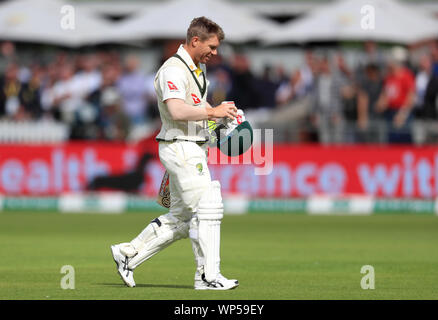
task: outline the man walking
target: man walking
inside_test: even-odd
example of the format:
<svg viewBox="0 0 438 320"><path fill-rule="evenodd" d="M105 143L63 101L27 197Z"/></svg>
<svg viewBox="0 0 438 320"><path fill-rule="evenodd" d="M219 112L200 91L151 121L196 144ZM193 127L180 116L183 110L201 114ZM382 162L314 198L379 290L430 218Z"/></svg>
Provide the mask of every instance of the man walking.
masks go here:
<svg viewBox="0 0 438 320"><path fill-rule="evenodd" d="M162 125L161 130L156 139L159 143L159 158L169 174L169 186L171 201L169 212L155 219L132 241L111 246L112 254L121 277L127 286L134 287L133 271L142 263L177 240L190 237L197 266L194 285L194 289L228 290L239 286L238 281L225 278L220 272L220 227L223 216L223 207L219 181L211 181L207 163L208 121L223 118L233 119L238 115L235 104L225 103L213 108L206 101L208 84L205 65L213 55L217 55L217 50L224 37L223 29L214 22L204 17L200 17L192 20L187 32L186 44L180 46L176 54L165 62L158 71L155 78L155 86Z"/></svg>

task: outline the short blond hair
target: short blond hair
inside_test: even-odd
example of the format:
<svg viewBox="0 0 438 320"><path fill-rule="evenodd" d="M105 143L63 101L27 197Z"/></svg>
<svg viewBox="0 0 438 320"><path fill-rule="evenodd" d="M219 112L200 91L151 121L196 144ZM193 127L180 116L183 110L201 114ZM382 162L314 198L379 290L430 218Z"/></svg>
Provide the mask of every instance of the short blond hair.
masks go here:
<svg viewBox="0 0 438 320"><path fill-rule="evenodd" d="M189 43L193 37L197 36L202 41L208 40L211 36L216 35L219 41L223 41L225 37L224 33L221 27L217 24L211 20L203 16L194 18L191 22L187 32L186 42Z"/></svg>

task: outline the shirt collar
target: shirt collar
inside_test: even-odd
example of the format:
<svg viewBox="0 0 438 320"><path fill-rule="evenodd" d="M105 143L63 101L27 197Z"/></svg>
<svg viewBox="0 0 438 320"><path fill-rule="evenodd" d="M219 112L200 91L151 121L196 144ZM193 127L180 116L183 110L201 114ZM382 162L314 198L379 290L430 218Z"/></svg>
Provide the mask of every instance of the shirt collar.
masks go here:
<svg viewBox="0 0 438 320"><path fill-rule="evenodd" d="M177 53L187 64L192 72L198 70L202 70L201 67L197 67L194 63L188 52L184 49L183 45L182 43L178 49Z"/></svg>

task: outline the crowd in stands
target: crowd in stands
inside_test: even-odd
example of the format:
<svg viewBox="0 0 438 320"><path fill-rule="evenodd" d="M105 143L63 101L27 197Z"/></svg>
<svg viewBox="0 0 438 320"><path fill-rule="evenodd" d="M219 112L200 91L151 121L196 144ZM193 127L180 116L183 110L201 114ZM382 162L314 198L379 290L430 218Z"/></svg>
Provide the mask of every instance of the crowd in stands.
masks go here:
<svg viewBox="0 0 438 320"><path fill-rule="evenodd" d="M218 104L222 99L234 100L247 107L247 114L254 115L251 119L260 127L276 128L277 132L288 131L292 133L285 139L290 141L332 143L432 143L438 141L437 101L438 91L438 43L433 43L418 51L415 56L406 49L397 45L382 51L374 42L366 42L354 66L349 65L340 51L328 53L322 50L303 50L303 62L300 67L288 74L279 66L266 67L262 76L258 78L252 74L248 59L244 56L235 56L230 65L219 64L213 74L211 84L211 99Z"/></svg>
<svg viewBox="0 0 438 320"><path fill-rule="evenodd" d="M21 65L15 61L13 54L5 61L3 74L0 79L0 117L14 121L37 120L46 120L65 123L70 127L70 139L98 139L116 141L122 141L126 140L132 127L137 124L145 124L156 116L155 106L156 102L152 75L147 75L141 70L139 57L135 55L128 55L122 58L118 52L104 52L80 53L59 52L56 57L47 63L39 63L37 58L31 65ZM3 56L9 51L1 47Z"/></svg>
<svg viewBox="0 0 438 320"><path fill-rule="evenodd" d="M438 44L431 44L415 59L403 47L394 47L384 53L373 42L366 42L356 66L349 65L341 53L328 54L322 50L303 49L303 63L295 70L286 72L281 65L266 66L260 75L253 73L248 57L237 53L228 61L219 56L212 60L208 68L209 89L208 100L213 106L225 100L234 100L245 112L256 128L280 128L291 131L290 141L299 142L344 143L413 143L418 135L424 138L419 142L434 142L437 136L438 54ZM46 120L65 123L70 127L70 139L98 139L116 141L126 140L133 126L155 124L159 121L153 84L154 75L143 72L139 57L133 54L122 56L116 51L99 51L87 53L61 52L48 62L40 62L35 58L31 64L24 65L17 61L14 45L4 41L0 46L0 118L13 121Z"/></svg>

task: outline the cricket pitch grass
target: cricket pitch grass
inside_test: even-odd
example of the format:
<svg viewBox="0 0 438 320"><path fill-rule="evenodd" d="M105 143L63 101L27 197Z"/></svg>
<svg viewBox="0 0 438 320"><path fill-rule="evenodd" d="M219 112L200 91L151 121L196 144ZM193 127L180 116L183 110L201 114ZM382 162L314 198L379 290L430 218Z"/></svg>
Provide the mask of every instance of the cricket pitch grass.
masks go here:
<svg viewBox="0 0 438 320"><path fill-rule="evenodd" d="M255 214L239 216L225 216L222 226L221 258L222 262L221 271L227 277L239 279L240 287L231 291L194 291L193 286L195 264L189 239L180 240L137 268L133 274L138 287L132 288L125 287L118 274L110 252L110 245L131 240L158 214L142 213L128 213L120 215L78 214L64 214L44 212L2 212L0 216L0 300L26 299L49 300L122 300L126 299L159 300L216 299L271 300L338 300L375 299L379 300L438 299L438 216L407 214L372 216L314 216L294 214ZM374 270L374 289L362 289L361 280L366 274L361 274L361 268L366 265L372 266ZM69 280L74 289L63 289L61 284L64 276L73 276L71 272L61 272L62 266L70 266L74 268L74 277Z"/></svg>

